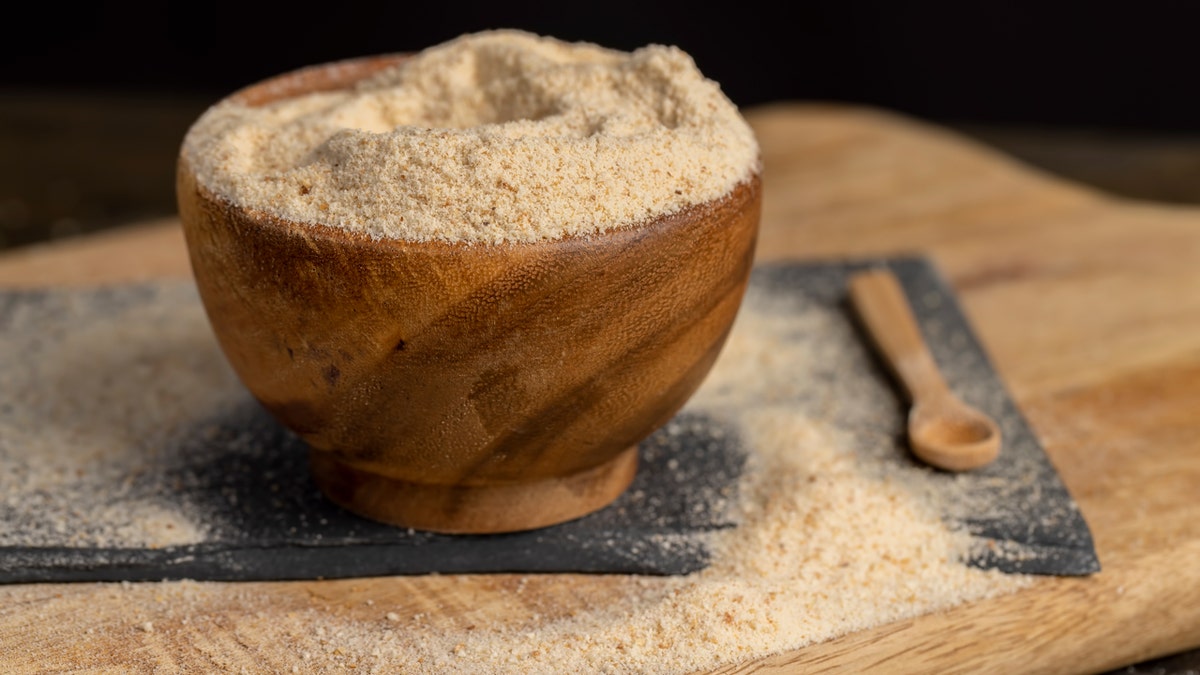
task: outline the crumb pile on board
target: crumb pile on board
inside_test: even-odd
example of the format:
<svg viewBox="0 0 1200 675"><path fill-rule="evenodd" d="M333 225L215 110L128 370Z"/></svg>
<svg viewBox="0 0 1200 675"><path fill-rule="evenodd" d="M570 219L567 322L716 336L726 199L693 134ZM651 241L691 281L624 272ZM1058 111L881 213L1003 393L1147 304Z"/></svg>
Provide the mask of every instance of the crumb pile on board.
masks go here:
<svg viewBox="0 0 1200 675"><path fill-rule="evenodd" d="M708 569L683 577L535 575L446 576L325 582L328 596L303 583L263 596L244 586L186 581L143 584L95 584L0 588L3 604L39 601L60 632L79 636L76 668L133 639L155 646L139 656L152 665L161 649L223 654L229 668L325 673L353 666L356 672L392 672L398 665L413 673L693 672L820 642L836 636L1021 589L1033 579L964 565L973 543L967 533L946 524L961 498L950 481L897 452L896 434L902 412L893 389L878 377L852 327L828 306L806 301L803 295L766 292L752 286L733 332L711 376L685 409L730 423L743 435L750 453L739 487L740 526L711 535L714 557ZM198 317L173 324L177 341L193 345L195 362L172 365L149 357L167 327L147 320L104 335L78 335L81 351L105 341L145 378L172 377L175 402L129 400L129 407L158 410L146 425L181 423L215 405L235 388ZM63 372L56 406L67 406L80 425L41 442L92 454L110 451L84 442L113 412L103 396ZM67 470L42 474L40 489L49 495L81 478ZM145 542L151 531L110 532L103 539ZM1 453L5 489L14 486L14 459ZM188 541L204 535L203 522L178 527ZM79 493L56 511L90 508ZM186 505L176 505L175 521L189 524ZM35 406L12 394L2 404ZM10 543L22 535L11 530L3 535ZM229 639L214 647L214 634Z"/></svg>

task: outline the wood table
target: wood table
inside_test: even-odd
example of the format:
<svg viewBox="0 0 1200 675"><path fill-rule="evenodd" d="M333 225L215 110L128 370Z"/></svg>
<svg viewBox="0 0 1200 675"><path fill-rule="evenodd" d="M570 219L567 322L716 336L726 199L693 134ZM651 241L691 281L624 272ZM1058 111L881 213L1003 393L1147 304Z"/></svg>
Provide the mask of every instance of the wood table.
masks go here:
<svg viewBox="0 0 1200 675"><path fill-rule="evenodd" d="M1034 170L952 133L881 111L830 105L784 103L747 110L765 151L765 208L759 259L818 259L919 252L930 255L949 277L1002 378L1029 419L1093 529L1103 570L1090 578L1043 578L1021 592L869 630L719 670L723 673L825 671L1065 673L1100 671L1200 645L1200 210L1119 200ZM153 630L133 631L112 598L111 583L0 587L0 670L7 672L81 671L124 672L159 664L167 671L276 672L292 661L257 628L289 622L293 609L316 607L351 616L364 610L363 598L383 599L408 609L498 617L518 609L569 612L603 596L609 581L603 576L564 575L535 578L519 609L499 598L511 575L403 577L330 581L201 585L207 610L238 618L194 627L168 617ZM179 224L164 220L0 255L0 285L81 285L189 275ZM248 596L271 599L269 612L243 613L240 606Z"/></svg>

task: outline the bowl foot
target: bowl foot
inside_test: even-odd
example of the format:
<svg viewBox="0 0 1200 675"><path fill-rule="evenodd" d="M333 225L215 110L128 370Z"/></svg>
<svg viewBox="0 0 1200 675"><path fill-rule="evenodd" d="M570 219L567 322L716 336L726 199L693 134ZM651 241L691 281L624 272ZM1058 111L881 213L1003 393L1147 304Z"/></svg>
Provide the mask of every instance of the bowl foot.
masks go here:
<svg viewBox="0 0 1200 675"><path fill-rule="evenodd" d="M611 503L630 485L637 471L638 453L635 445L605 463L574 474L528 483L475 486L467 485L440 485L411 482L365 471L340 461L327 452L311 451L310 462L314 480L325 495L338 505L366 518L394 525L427 531L458 534L478 534L520 531L549 526L582 517Z"/></svg>

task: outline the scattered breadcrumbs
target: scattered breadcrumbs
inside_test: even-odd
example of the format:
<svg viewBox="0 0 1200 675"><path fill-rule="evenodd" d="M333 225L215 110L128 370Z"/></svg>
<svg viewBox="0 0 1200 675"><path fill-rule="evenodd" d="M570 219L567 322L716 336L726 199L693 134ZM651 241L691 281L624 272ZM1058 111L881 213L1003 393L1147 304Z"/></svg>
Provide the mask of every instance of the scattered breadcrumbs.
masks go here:
<svg viewBox="0 0 1200 675"><path fill-rule="evenodd" d="M176 498L171 484L164 479L164 467L172 462L170 441L195 424L195 417L219 408L239 386L230 368L224 363L203 313L167 303L145 303L123 311L120 321L106 319L115 308L100 297L88 302L79 297L67 296L43 306L31 303L0 316L0 497L0 547L32 547L157 548L202 542L208 535L208 526ZM44 319L55 314L71 317L56 323Z"/></svg>
<svg viewBox="0 0 1200 675"><path fill-rule="evenodd" d="M753 286L718 364L687 408L730 421L744 437L751 455L740 485L740 526L713 535L714 558L709 568L682 578L623 575L446 575L270 584L174 582L139 584L32 585L0 588L0 607L25 607L19 612L0 612L0 634L24 634L31 619L59 635L5 656L16 673L134 663L175 672L436 673L691 673L734 664L1026 587L1033 578L972 568L961 562L971 544L966 534L949 528L942 517L955 493L940 490L932 472L896 456L894 390L865 372L865 360L848 323L824 308L801 306L784 294L759 293ZM72 645L48 654L39 644Z"/></svg>

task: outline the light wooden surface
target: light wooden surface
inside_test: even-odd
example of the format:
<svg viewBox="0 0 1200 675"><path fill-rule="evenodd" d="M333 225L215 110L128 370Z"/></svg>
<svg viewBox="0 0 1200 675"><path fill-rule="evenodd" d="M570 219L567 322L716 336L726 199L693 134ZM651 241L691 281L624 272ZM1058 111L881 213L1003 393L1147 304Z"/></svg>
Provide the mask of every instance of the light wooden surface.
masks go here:
<svg viewBox="0 0 1200 675"><path fill-rule="evenodd" d="M1016 594L880 627L746 664L731 665L719 672L991 672L1052 673L1099 671L1200 645L1200 210L1121 201L1039 174L949 133L884 113L836 106L782 104L748 111L766 155L763 229L758 251L761 260L923 252L932 255L959 292L965 310L1022 410L1028 416L1094 531L1103 571L1091 578L1047 578ZM214 618L202 625L184 623L188 614L162 609L153 631L132 631L110 585L82 584L0 588L0 662L7 673L82 666L90 672L118 672L128 665L160 663L169 671L286 671L294 658L262 636L300 629L294 611L316 607L346 618L373 612L364 599L442 618L485 621L519 611L564 616L602 600L611 584L605 577L567 575L531 577L519 597L506 592L516 583L510 575L409 577L310 582L199 585L190 602ZM58 245L20 250L0 258L0 283L11 285L88 284L190 274L178 225L165 222ZM249 597L270 600L270 611L245 609ZM62 627L87 625L86 635Z"/></svg>

